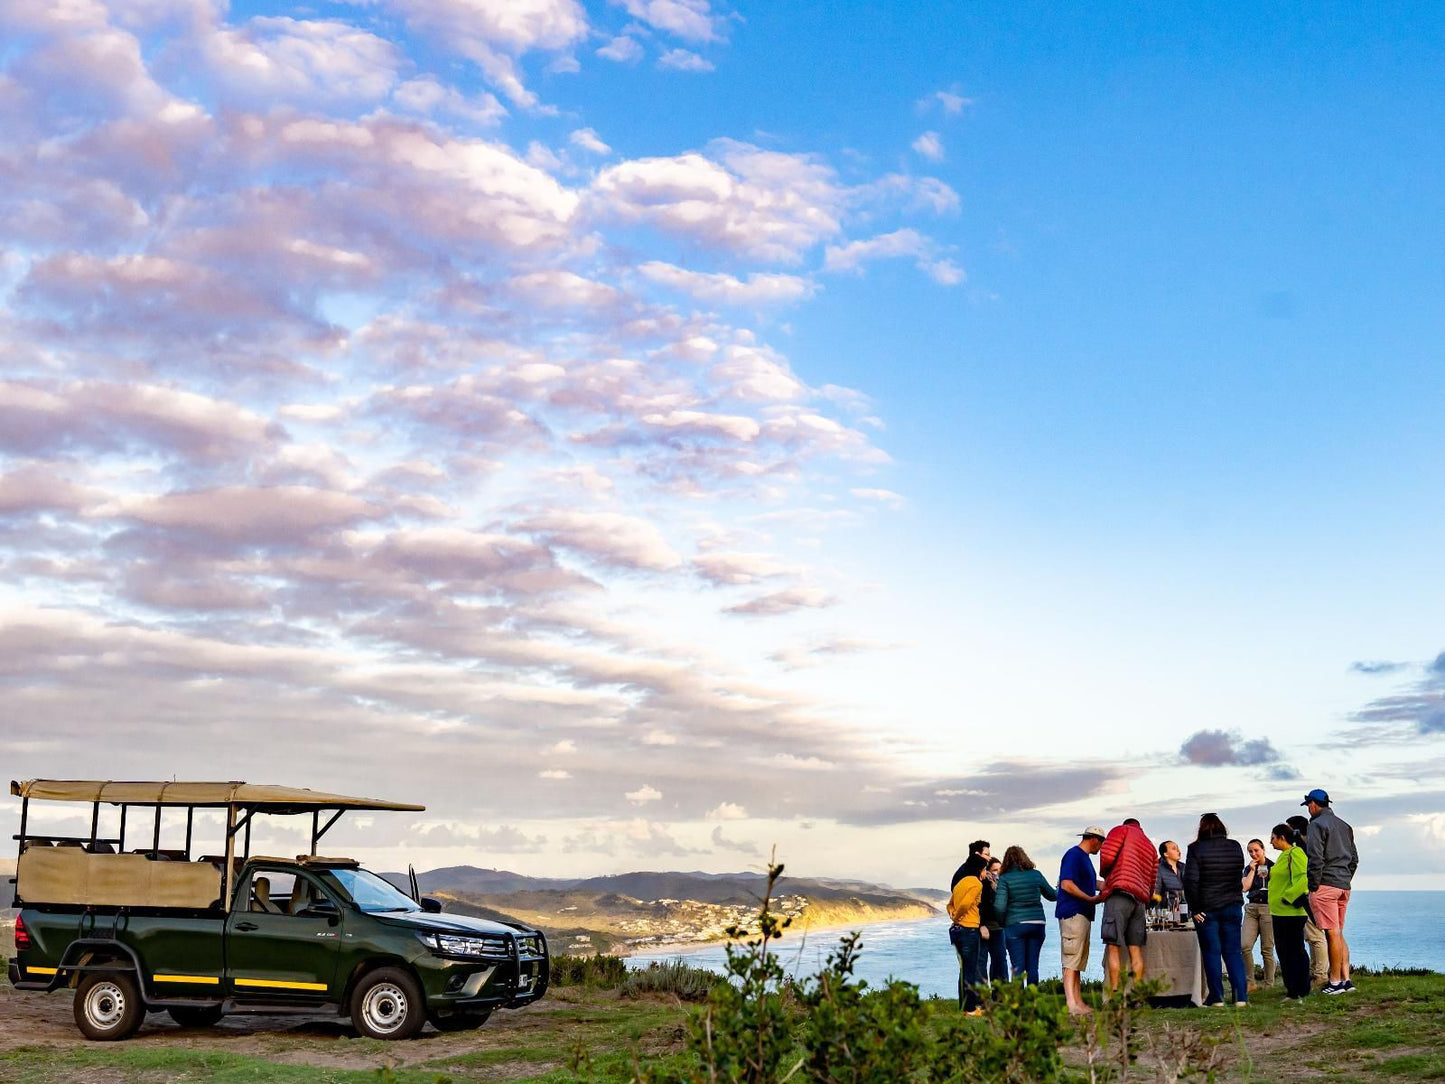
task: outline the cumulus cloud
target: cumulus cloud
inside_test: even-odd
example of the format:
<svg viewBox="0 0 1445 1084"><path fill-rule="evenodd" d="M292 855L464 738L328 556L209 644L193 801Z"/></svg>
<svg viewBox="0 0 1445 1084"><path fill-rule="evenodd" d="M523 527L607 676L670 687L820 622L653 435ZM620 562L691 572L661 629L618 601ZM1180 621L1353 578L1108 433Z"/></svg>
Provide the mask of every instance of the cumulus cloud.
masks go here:
<svg viewBox="0 0 1445 1084"><path fill-rule="evenodd" d="M828 271L861 273L864 264L880 259L915 258L918 267L941 285L955 285L963 281L964 275L961 269L951 261L939 256L937 245L930 239L910 227L866 239L852 241L840 246L827 246L823 268Z"/></svg>
<svg viewBox="0 0 1445 1084"><path fill-rule="evenodd" d="M553 544L604 564L640 570L666 571L681 565L681 558L667 543L656 526L648 521L619 513L558 510L544 513L518 522L516 528L545 538Z"/></svg>
<svg viewBox="0 0 1445 1084"><path fill-rule="evenodd" d="M1280 760L1280 755L1267 738L1245 740L1238 732L1204 729L1190 736L1180 747L1180 758L1184 763L1206 767L1233 766L1253 766L1275 764Z"/></svg>
<svg viewBox="0 0 1445 1084"><path fill-rule="evenodd" d="M940 135L934 131L928 131L919 135L911 144L912 149L921 156L931 161L937 162L942 161L945 155Z"/></svg>
<svg viewBox="0 0 1445 1084"><path fill-rule="evenodd" d="M517 63L520 57L532 51L557 52L567 50L585 38L589 28L585 13L578 0L387 0L414 26L439 46L472 60L504 95L521 106L537 105L537 97L523 85Z"/></svg>
<svg viewBox="0 0 1445 1084"><path fill-rule="evenodd" d="M836 598L820 588L812 587L796 587L765 594L725 608L727 613L749 616L779 616L793 613L803 609L814 609L827 607L836 604Z"/></svg>
<svg viewBox="0 0 1445 1084"><path fill-rule="evenodd" d="M438 821L419 822L428 846L626 856L710 854L704 821L857 814L863 788L897 773L833 703L780 681L763 644L722 613L767 615L819 609L836 601L776 554L770 532L860 522L855 500L835 501L885 456L855 394L803 380L755 310L810 301L822 248L873 222L956 207L956 194L928 177L840 175L820 154L727 141L616 158L582 114L559 130L530 86L532 70L565 71L589 41L614 60L718 49L727 21L704 2L646 3L610 41L572 0L386 0L380 19L350 22L347 13L252 17L217 4L10 5L0 97L0 250L0 568L0 669L7 696L0 755L14 761L63 750L80 774L145 775L147 750L173 750L173 773L205 776L222 748L237 775L274 779L276 748L331 775L303 781L339 790L424 795ZM553 829L476 828L478 777L496 808L523 808L544 788ZM696 836L634 816L663 804ZM743 759L698 754L732 746L766 751Z"/></svg>
<svg viewBox="0 0 1445 1084"><path fill-rule="evenodd" d="M787 575L791 568L771 555L755 553L720 551L709 551L693 558L692 566L701 577L716 584L733 586L753 584L761 580Z"/></svg>
<svg viewBox="0 0 1445 1084"><path fill-rule="evenodd" d="M973 100L963 96L955 90L938 90L918 101L918 108L922 111L935 108L940 110L947 116L959 116L967 106L973 104Z"/></svg>
<svg viewBox="0 0 1445 1084"><path fill-rule="evenodd" d="M689 294L699 300L727 305L758 306L789 303L809 299L818 288L809 279L793 275L752 272L745 281L729 274L691 271L660 261L649 261L639 266L638 271L649 280Z"/></svg>
<svg viewBox="0 0 1445 1084"><path fill-rule="evenodd" d="M596 50L598 56L620 63L634 63L641 59L644 54L644 50L641 44L634 38L628 35L620 35L611 39L608 43Z"/></svg>
<svg viewBox="0 0 1445 1084"><path fill-rule="evenodd" d="M232 96L269 105L282 101L315 102L342 101L370 102L385 98L397 82L402 56L392 43L348 23L330 20L300 20L281 16L254 18L237 27L216 27L203 35L200 50L211 73Z"/></svg>
<svg viewBox="0 0 1445 1084"><path fill-rule="evenodd" d="M658 62L658 68L687 72L709 72L714 70L713 63L695 52L679 48L672 48L659 55Z"/></svg>
<svg viewBox="0 0 1445 1084"><path fill-rule="evenodd" d="M611 153L611 149L597 134L593 128L582 128L573 131L569 137L569 142L573 145L594 154L607 155Z"/></svg>
<svg viewBox="0 0 1445 1084"><path fill-rule="evenodd" d="M711 10L710 0L610 0L613 4L623 7L633 18L654 29L691 42L707 42L719 40L722 22Z"/></svg>
<svg viewBox="0 0 1445 1084"><path fill-rule="evenodd" d="M769 151L744 143L721 139L710 147L710 156L695 152L675 156L633 159L601 171L592 187L603 209L623 219L647 223L665 231L764 260L795 263L807 249L839 232L848 197L831 168L812 156Z"/></svg>

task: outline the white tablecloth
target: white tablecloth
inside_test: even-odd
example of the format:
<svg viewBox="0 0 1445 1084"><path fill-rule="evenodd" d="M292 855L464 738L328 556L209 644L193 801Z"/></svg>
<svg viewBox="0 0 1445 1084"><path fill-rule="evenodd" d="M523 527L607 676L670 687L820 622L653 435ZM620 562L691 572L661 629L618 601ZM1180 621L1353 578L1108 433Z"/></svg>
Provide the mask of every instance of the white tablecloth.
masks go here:
<svg viewBox="0 0 1445 1084"><path fill-rule="evenodd" d="M1197 935L1193 931L1149 930L1144 948L1146 979L1164 979L1168 984L1159 997L1188 997L1194 1005L1202 1005L1207 995L1207 986L1202 967L1202 960Z"/></svg>

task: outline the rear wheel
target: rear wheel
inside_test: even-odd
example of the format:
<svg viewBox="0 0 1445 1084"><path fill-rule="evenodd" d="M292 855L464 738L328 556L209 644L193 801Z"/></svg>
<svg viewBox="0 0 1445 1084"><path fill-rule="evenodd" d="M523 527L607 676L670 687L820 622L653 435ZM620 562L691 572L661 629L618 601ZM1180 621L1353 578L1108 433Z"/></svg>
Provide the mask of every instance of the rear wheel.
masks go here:
<svg viewBox="0 0 1445 1084"><path fill-rule="evenodd" d="M140 1027L146 1013L134 976L123 972L85 974L78 984L73 1003L74 1020L87 1039L98 1041L113 1041L127 1039Z"/></svg>
<svg viewBox="0 0 1445 1084"><path fill-rule="evenodd" d="M420 1031L426 1020L423 993L415 978L402 968L386 967L369 973L357 984L350 1001L350 1014L353 1025L363 1036L384 1040L411 1039Z"/></svg>
<svg viewBox="0 0 1445 1084"><path fill-rule="evenodd" d="M438 1031L446 1033L460 1032L477 1029L484 1025L491 1015L491 1009L472 1012L461 1011L446 1013L434 1013L429 1016L429 1021Z"/></svg>
<svg viewBox="0 0 1445 1084"><path fill-rule="evenodd" d="M172 1007L167 1011L175 1023L184 1028L200 1028L213 1026L221 1020L224 1015L224 1009L219 1005L212 1006Z"/></svg>

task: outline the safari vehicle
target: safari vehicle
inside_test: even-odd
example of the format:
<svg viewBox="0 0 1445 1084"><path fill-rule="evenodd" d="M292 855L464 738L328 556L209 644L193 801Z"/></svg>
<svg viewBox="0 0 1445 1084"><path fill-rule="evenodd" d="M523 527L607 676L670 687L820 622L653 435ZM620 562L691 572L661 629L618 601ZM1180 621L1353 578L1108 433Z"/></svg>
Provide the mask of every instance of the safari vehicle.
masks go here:
<svg viewBox="0 0 1445 1084"><path fill-rule="evenodd" d="M9 785L22 802L15 889L17 951L8 974L16 989L47 992L73 988L73 1015L82 1034L93 1040L119 1040L134 1034L148 1011L166 1011L182 1027L209 1027L229 1012L339 1012L362 1034L377 1039L409 1039L428 1021L444 1032L480 1027L495 1008L517 1008L543 997L549 978L548 948L540 931L441 912L439 901L418 896L414 872L409 896L351 859L318 857L319 840L346 811L422 811L425 807L283 787L231 782L121 782L33 780ZM311 852L290 859L250 855L251 824L255 815L309 815ZM84 803L91 805L89 836L40 835L30 829L33 801ZM224 821L224 853L192 857L198 809L204 822ZM183 847L162 847L162 811L169 811L171 833L178 835L180 811L186 815ZM118 806L119 832L101 836L102 809L112 823ZM148 812L154 816L136 847L134 821Z"/></svg>

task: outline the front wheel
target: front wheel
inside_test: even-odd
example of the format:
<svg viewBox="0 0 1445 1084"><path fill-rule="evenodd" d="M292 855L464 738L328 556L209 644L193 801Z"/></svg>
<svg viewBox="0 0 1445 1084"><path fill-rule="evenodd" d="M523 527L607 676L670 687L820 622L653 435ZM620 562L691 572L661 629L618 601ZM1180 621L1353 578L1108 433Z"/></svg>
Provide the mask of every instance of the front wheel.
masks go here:
<svg viewBox="0 0 1445 1084"><path fill-rule="evenodd" d="M430 1023L440 1032L449 1033L468 1031L477 1029L484 1025L491 1015L491 1010L473 1012L459 1011L447 1013L435 1013L429 1016Z"/></svg>
<svg viewBox="0 0 1445 1084"><path fill-rule="evenodd" d="M136 1032L144 1020L145 1010L136 981L132 975L123 972L86 974L80 979L73 1001L74 1020L85 1038L95 1041L114 1041L126 1039Z"/></svg>
<svg viewBox="0 0 1445 1084"><path fill-rule="evenodd" d="M420 1031L426 1020L423 993L415 978L402 968L387 967L371 972L357 984L350 1001L350 1017L357 1031L366 1037L383 1040L411 1039Z"/></svg>
<svg viewBox="0 0 1445 1084"><path fill-rule="evenodd" d="M177 1025L184 1028L200 1028L213 1026L221 1020L224 1015L224 1010L220 1005L210 1006L178 1007L169 1008L168 1012Z"/></svg>

